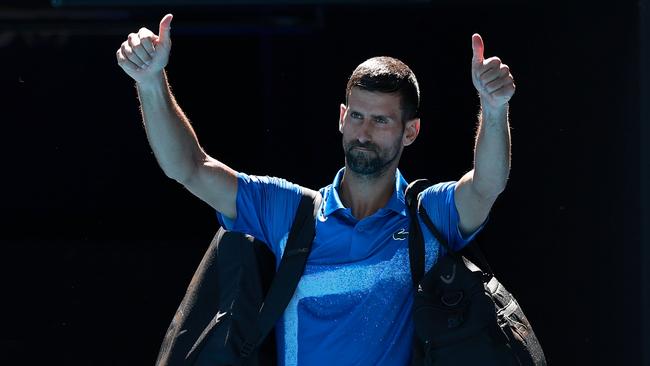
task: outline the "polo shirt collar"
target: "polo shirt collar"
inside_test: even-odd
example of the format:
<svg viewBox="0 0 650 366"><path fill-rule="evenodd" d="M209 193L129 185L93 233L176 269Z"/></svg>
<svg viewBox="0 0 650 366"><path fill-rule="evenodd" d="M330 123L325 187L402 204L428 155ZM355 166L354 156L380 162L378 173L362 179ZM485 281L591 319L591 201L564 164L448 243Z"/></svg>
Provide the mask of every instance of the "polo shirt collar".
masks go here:
<svg viewBox="0 0 650 366"><path fill-rule="evenodd" d="M384 208L395 212L403 216L407 216L407 210L404 193L408 184L401 174L398 168L395 174L395 190ZM346 168L341 168L336 175L332 184L329 189L325 192L325 203L323 212L324 216L328 216L332 213L340 209L345 209L345 206L343 205L339 195L339 190L345 169Z"/></svg>

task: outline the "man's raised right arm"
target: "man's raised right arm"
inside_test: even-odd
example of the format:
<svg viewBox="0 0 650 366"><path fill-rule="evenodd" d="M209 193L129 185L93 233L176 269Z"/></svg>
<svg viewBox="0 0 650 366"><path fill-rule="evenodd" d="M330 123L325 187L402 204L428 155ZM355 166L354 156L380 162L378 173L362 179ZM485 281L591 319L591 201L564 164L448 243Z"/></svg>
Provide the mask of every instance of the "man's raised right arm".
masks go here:
<svg viewBox="0 0 650 366"><path fill-rule="evenodd" d="M132 33L117 52L118 65L131 77L135 80L140 101L144 125L149 143L159 164L167 176L181 183L192 193L226 216L234 219L236 215L237 173L231 168L206 154L201 147L189 121L176 102L171 92L164 69L168 61L171 45L170 32L172 16L168 14L160 22L159 37L144 27L137 33Z"/></svg>

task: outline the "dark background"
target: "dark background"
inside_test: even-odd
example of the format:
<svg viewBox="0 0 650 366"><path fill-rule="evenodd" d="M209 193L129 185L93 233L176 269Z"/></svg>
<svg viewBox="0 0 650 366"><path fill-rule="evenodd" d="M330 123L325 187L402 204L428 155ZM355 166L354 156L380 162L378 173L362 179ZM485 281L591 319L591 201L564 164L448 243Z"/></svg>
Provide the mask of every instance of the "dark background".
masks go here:
<svg viewBox="0 0 650 366"><path fill-rule="evenodd" d="M0 5L1 186L0 255L0 363L10 365L153 365L164 332L207 245L218 228L213 210L163 174L149 148L140 119L134 83L116 64L115 52L128 35L144 25L157 33L159 18L172 11L172 54L167 69L172 88L208 153L242 172L283 177L314 189L329 184L343 161L337 124L347 78L359 62L376 55L391 55L408 63L419 78L423 101L422 131L416 143L405 151L400 168L407 179L456 180L470 168L478 100L470 79L471 33L478 32L484 37L486 57L497 55L512 68L518 90L511 102L513 168L508 187L494 208L481 242L499 278L520 300L552 365L650 365L648 210L649 205L648 98L648 1L588 2L445 1L361 4L244 5L74 6L53 8L47 1L12 1Z"/></svg>

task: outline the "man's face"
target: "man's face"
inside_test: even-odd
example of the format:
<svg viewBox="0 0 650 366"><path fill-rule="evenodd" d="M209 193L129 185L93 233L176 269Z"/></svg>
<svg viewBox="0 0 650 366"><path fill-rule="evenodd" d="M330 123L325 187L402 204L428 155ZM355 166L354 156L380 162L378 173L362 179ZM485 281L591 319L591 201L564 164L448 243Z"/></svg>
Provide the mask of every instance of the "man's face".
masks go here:
<svg viewBox="0 0 650 366"><path fill-rule="evenodd" d="M402 120L399 95L368 91L358 88L353 88L348 98L348 106L341 105L339 128L343 135L343 145L346 161L346 167L357 174L369 177L379 176L393 166L397 166L404 144L404 125Z"/></svg>

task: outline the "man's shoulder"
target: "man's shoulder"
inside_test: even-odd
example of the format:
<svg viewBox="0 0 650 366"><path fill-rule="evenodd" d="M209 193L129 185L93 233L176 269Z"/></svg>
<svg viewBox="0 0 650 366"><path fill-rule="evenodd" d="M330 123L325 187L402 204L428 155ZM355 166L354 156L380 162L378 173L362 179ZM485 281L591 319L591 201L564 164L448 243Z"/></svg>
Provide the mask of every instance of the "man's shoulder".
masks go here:
<svg viewBox="0 0 650 366"><path fill-rule="evenodd" d="M259 175L249 174L242 172L238 172L237 176L240 182L255 184L268 185L272 185L280 187L286 187L290 188L298 185L284 178L274 176L264 175Z"/></svg>
<svg viewBox="0 0 650 366"><path fill-rule="evenodd" d="M442 182L432 183L431 185L422 190L420 198L422 199L426 198L429 199L437 197L439 198L443 196L448 195L453 193L457 185L457 181L444 181Z"/></svg>
<svg viewBox="0 0 650 366"><path fill-rule="evenodd" d="M238 177L237 200L237 209L238 215L258 217L263 217L268 221L274 221L285 215L293 215L298 205L303 193L302 187L283 178L265 175L256 175L238 172L237 177Z"/></svg>

